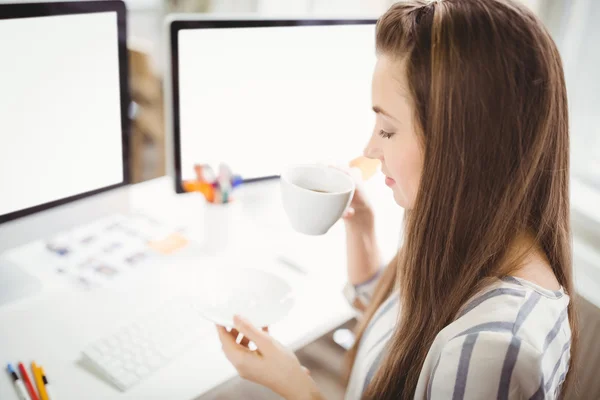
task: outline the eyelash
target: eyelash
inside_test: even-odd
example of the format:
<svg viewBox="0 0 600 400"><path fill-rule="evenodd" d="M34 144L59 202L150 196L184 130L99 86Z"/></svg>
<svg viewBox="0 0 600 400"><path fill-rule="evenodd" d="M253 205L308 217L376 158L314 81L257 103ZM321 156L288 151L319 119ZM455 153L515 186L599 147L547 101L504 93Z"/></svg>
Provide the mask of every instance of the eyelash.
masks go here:
<svg viewBox="0 0 600 400"><path fill-rule="evenodd" d="M394 133L384 131L382 128L379 133L381 137L387 139L391 138L394 134Z"/></svg>

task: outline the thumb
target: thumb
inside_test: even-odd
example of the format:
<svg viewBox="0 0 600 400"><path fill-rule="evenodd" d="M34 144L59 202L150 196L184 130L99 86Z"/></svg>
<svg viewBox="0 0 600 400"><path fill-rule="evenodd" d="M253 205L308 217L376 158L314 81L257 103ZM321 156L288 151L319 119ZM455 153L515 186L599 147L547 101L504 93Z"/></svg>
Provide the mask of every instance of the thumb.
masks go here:
<svg viewBox="0 0 600 400"><path fill-rule="evenodd" d="M341 216L345 219L348 219L354 216L355 214L355 209L351 207L348 207L344 212L343 216Z"/></svg>
<svg viewBox="0 0 600 400"><path fill-rule="evenodd" d="M266 346L271 343L271 338L268 333L258 328L257 328L244 318L237 315L235 315L233 319L234 324L235 328L247 338L255 343L259 349Z"/></svg>

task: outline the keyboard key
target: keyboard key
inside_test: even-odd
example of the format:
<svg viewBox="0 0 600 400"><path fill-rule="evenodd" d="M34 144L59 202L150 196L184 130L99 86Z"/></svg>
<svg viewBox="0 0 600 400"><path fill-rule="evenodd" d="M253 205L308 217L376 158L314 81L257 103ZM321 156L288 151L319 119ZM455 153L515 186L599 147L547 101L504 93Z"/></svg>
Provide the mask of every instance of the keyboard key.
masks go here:
<svg viewBox="0 0 600 400"><path fill-rule="evenodd" d="M96 346L95 346L93 347L92 347L88 350L90 357L95 359L99 359L103 357L103 353L102 352L98 350Z"/></svg>
<svg viewBox="0 0 600 400"><path fill-rule="evenodd" d="M153 369L157 367L162 363L162 359L160 357L156 356L150 358L148 358L146 364L150 369Z"/></svg>
<svg viewBox="0 0 600 400"><path fill-rule="evenodd" d="M122 360L118 358L112 358L106 363L105 364L111 369L117 370L122 368L122 364L123 364Z"/></svg>
<svg viewBox="0 0 600 400"><path fill-rule="evenodd" d="M138 377L143 377L149 374L150 373L150 369L144 366L140 366L142 367L138 367L135 372Z"/></svg>
<svg viewBox="0 0 600 400"><path fill-rule="evenodd" d="M99 353L103 354L108 352L109 351L109 347L105 344L101 342L102 343L97 344L95 347Z"/></svg>
<svg viewBox="0 0 600 400"><path fill-rule="evenodd" d="M123 369L133 372L134 371L138 368L137 367L135 363L128 361L130 362L125 362L123 365Z"/></svg>
<svg viewBox="0 0 600 400"><path fill-rule="evenodd" d="M128 372L125 372L117 376L118 382L119 380L122 386L122 387L127 388L138 382L138 381L140 377L139 377L132 373Z"/></svg>

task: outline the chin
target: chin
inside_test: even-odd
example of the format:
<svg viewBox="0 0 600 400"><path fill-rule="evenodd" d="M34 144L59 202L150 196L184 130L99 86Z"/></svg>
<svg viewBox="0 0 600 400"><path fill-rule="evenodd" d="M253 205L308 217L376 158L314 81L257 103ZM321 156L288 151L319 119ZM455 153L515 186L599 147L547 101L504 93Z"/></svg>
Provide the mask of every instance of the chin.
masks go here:
<svg viewBox="0 0 600 400"><path fill-rule="evenodd" d="M406 209L408 205L406 201L406 198L401 194L394 190L393 194L395 202L401 207Z"/></svg>
<svg viewBox="0 0 600 400"><path fill-rule="evenodd" d="M409 201L408 200L403 194L398 192L395 187L393 193L394 199L397 204L401 207L407 210L410 210L413 206L413 202Z"/></svg>

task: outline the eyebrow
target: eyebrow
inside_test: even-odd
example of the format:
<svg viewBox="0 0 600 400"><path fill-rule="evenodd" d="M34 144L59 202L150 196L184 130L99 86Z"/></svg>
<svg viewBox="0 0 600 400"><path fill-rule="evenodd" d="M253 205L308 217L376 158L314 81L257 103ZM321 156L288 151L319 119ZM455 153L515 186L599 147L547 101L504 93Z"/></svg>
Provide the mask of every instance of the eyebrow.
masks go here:
<svg viewBox="0 0 600 400"><path fill-rule="evenodd" d="M373 107L373 111L378 114L381 114L391 119L398 120L395 118L389 113L384 110L380 107L376 105L374 106Z"/></svg>

